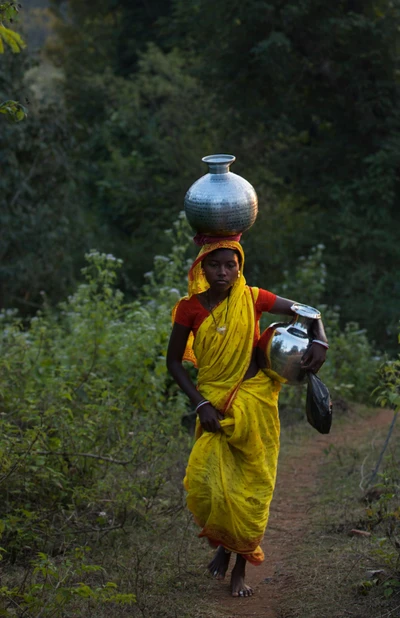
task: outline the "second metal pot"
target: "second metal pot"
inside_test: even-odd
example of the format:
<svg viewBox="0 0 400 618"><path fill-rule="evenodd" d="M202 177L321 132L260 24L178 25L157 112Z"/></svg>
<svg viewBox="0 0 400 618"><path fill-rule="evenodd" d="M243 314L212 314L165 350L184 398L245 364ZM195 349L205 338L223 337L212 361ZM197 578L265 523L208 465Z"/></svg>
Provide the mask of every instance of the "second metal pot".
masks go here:
<svg viewBox="0 0 400 618"><path fill-rule="evenodd" d="M313 320L320 319L321 315L317 309L309 306L295 303L291 309L297 315L288 323L273 323L261 335L257 348L257 360L260 368L271 378L284 384L295 385L303 384L306 374L300 364L302 357L310 343L312 337L309 331Z"/></svg>

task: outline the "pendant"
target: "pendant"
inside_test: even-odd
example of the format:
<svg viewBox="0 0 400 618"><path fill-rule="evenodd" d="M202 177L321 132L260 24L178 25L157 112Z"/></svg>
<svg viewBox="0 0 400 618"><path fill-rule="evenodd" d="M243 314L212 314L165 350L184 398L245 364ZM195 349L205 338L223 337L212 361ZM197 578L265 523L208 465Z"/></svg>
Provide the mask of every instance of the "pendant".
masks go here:
<svg viewBox="0 0 400 618"><path fill-rule="evenodd" d="M221 327L216 327L216 330L219 334L224 335L226 331L226 326L219 326Z"/></svg>

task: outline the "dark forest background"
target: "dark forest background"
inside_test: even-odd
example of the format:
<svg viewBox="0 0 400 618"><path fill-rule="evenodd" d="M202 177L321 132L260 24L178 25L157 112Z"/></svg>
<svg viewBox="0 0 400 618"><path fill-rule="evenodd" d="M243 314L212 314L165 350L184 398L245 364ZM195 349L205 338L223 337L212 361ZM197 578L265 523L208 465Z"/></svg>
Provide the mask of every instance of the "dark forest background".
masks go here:
<svg viewBox="0 0 400 618"><path fill-rule="evenodd" d="M399 261L400 251L399 164L400 160L399 51L400 1L337 0L269 0L142 0L53 1L23 0L20 23L12 25L27 39L27 49L17 56L5 52L0 62L0 98L16 98L28 107L28 119L18 125L1 124L0 174L0 306L30 314L42 305L44 294L51 305L63 300L78 283L85 252L94 248L125 260L119 284L128 297L135 297L155 256L166 249L165 229L170 228L182 209L185 191L206 170L200 160L204 155L225 151L238 157L232 170L248 179L258 192L260 212L255 226L243 236L247 259L247 281L274 290L288 270L293 272L298 259L320 244L327 270L324 303L340 306L343 323L353 320L365 327L381 349L395 348L400 299Z"/></svg>
<svg viewBox="0 0 400 618"><path fill-rule="evenodd" d="M193 438L195 415L190 402L167 372L165 358L171 327L171 308L186 290L188 263L196 253L182 209L185 191L206 170L201 157L222 151L238 157L232 170L252 182L260 198L257 223L243 236L248 282L320 308L331 346L320 375L332 396L335 440L325 437L318 458L317 491L306 489L312 534L297 539L291 569L301 562L301 585L285 586L280 613L324 617L329 604L338 615L374 617L398 613L400 582L400 455L395 433L385 454L400 408L400 360L396 360L400 299L399 262L400 62L400 0L239 0L48 0L21 0L20 19L9 22L17 7L9 0L0 2L0 90L0 616L23 618L201 618L217 615L211 586L202 575L210 550L200 545L186 504L182 481ZM315 430L306 422L306 388L283 385L279 402L285 460L296 462L303 444L313 458ZM385 443L366 405L392 407L394 415ZM357 433L361 423L375 435ZM365 445L358 444L356 436L365 435Z"/></svg>

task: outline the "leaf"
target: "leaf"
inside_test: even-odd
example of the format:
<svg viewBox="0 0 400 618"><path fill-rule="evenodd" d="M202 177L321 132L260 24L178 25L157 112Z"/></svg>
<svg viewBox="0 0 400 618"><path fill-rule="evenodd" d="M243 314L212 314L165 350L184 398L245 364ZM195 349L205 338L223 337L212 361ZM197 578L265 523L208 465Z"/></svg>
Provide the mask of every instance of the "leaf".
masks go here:
<svg viewBox="0 0 400 618"><path fill-rule="evenodd" d="M74 591L74 593L83 598L89 598L94 596L94 592L93 591L89 586L84 584L85 583L79 583L77 588Z"/></svg>
<svg viewBox="0 0 400 618"><path fill-rule="evenodd" d="M2 25L0 25L0 37L11 49L13 53L20 53L26 45L24 41L21 36L17 33ZM4 44L0 52L0 53L4 53Z"/></svg>
<svg viewBox="0 0 400 618"><path fill-rule="evenodd" d="M0 112L6 115L8 121L12 123L16 123L23 120L28 116L27 111L25 107L18 102L13 100L9 100L0 104Z"/></svg>
<svg viewBox="0 0 400 618"><path fill-rule="evenodd" d="M4 21L6 20L11 21L17 18L18 16L20 5L13 1L0 4L0 21Z"/></svg>

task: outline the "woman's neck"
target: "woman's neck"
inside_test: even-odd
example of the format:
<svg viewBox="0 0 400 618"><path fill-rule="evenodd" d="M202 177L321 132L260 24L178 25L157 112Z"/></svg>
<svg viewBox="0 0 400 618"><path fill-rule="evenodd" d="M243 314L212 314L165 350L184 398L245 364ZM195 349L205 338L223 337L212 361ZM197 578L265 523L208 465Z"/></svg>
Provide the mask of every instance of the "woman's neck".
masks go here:
<svg viewBox="0 0 400 618"><path fill-rule="evenodd" d="M210 287L206 292L207 298L211 305L215 305L221 302L226 299L229 296L231 289L230 287L228 290L217 290L213 289Z"/></svg>

